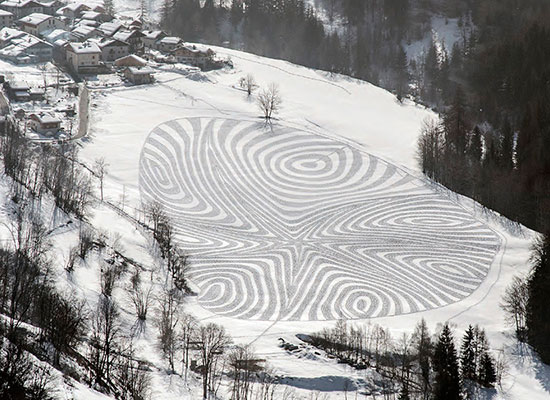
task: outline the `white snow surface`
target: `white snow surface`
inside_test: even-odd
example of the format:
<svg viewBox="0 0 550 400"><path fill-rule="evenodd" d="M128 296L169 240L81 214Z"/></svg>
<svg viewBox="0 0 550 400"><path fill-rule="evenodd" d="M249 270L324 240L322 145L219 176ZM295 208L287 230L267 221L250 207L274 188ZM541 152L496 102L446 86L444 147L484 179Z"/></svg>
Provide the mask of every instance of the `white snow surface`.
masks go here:
<svg viewBox="0 0 550 400"><path fill-rule="evenodd" d="M140 208L139 167L141 152L150 133L158 126L168 121L200 117L210 119L260 120L254 98L249 98L237 84L241 77L252 72L261 88L276 81L284 103L275 122L275 130L285 127L317 134L372 155L396 167L405 175L426 183L418 169L415 153L417 139L423 119L436 117L431 111L407 101L403 105L391 94L366 82L227 49L213 48L222 57L231 58L235 68L205 73L159 70L153 85L93 90L90 136L83 140L80 156L88 166L101 156L108 162L108 174L105 184L105 197L132 215ZM486 329L492 348L502 350L510 367L502 388L497 389L494 399L545 399L549 397L550 368L541 364L527 349L518 347L507 328L499 304L504 289L514 276L528 272L529 245L535 233L517 226L494 213L485 211L471 200L434 186L430 189L452 202L475 221L491 229L502 243L488 268L486 275L472 293L458 301L431 310L352 321L358 324L373 322L390 328L396 338L403 332L411 333L416 322L425 317L433 332L437 324L449 320L456 328L455 335L458 339L468 324L478 324ZM307 388L325 390L330 399L344 399L343 384L348 379L358 383L366 374L310 353L294 356L277 346L279 337L296 342L295 334L315 332L334 325L334 321L272 320L247 320L222 315L206 310L194 296L184 307L201 321L212 321L223 325L238 343L251 343L260 357L265 358L279 375L293 377L286 382L307 398ZM166 365L161 359L156 343L157 329L151 321L139 342L139 354L157 366L153 374L153 399L199 398L199 384L193 381L186 384L176 376L168 376L163 372ZM143 237L133 224L106 206L97 206L92 222L96 228L121 233L126 253L146 266L156 262L149 254L149 239ZM99 288L97 263L92 260L76 269L74 279L65 283L88 298L97 298ZM129 325L132 319L132 305L120 289L117 293ZM103 398L78 385L71 391L75 399ZM76 235L74 231L60 234L60 245ZM66 259L70 247L66 246L59 259Z"/></svg>

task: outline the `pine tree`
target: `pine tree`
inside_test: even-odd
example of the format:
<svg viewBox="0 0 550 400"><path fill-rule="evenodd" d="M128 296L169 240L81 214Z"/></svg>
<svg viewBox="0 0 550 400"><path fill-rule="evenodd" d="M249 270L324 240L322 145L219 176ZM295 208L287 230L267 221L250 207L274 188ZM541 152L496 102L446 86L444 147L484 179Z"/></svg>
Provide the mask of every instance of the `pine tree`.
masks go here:
<svg viewBox="0 0 550 400"><path fill-rule="evenodd" d="M502 136L500 158L500 165L507 171L512 170L514 166L513 157L513 141L514 141L512 128L508 119L506 118L502 125L501 132Z"/></svg>
<svg viewBox="0 0 550 400"><path fill-rule="evenodd" d="M434 393L434 400L461 400L460 380L457 355L452 333L448 324L445 324L442 331L439 336L435 348L433 360L435 374Z"/></svg>
<svg viewBox="0 0 550 400"><path fill-rule="evenodd" d="M418 363L420 368L420 374L422 378L422 391L425 397L430 393L430 375L431 365L430 360L433 355L433 345L430 337L430 333L427 326L426 322L423 318L416 326L413 335L413 339L414 347L416 351L418 359Z"/></svg>
<svg viewBox="0 0 550 400"><path fill-rule="evenodd" d="M496 376L495 363L493 359L489 353L485 351L482 356L480 362L480 366L479 383L485 387L492 387L496 381Z"/></svg>
<svg viewBox="0 0 550 400"><path fill-rule="evenodd" d="M104 0L103 3L103 7L105 11L105 14L111 17L114 17L115 13L114 6L114 1L112 0Z"/></svg>
<svg viewBox="0 0 550 400"><path fill-rule="evenodd" d="M478 126L476 125L473 130L470 137L470 141L468 147L468 154L473 164L479 164L481 160L482 156L482 147L481 132Z"/></svg>
<svg viewBox="0 0 550 400"><path fill-rule="evenodd" d="M463 380L476 380L477 376L476 359L475 349L476 343L476 339L474 329L472 325L470 325L463 336L461 350L461 359L460 357L461 365L461 374Z"/></svg>

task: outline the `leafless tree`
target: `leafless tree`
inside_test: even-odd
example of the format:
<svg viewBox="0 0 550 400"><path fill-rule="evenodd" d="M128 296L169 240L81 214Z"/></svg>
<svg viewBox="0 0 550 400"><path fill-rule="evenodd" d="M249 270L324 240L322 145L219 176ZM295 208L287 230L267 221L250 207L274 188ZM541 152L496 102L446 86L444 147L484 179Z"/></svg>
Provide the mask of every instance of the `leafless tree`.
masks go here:
<svg viewBox="0 0 550 400"><path fill-rule="evenodd" d="M257 102L259 108L267 121L271 120L272 116L279 111L282 101L279 88L277 84L273 83L266 89L262 90L258 96Z"/></svg>
<svg viewBox="0 0 550 400"><path fill-rule="evenodd" d="M81 223L79 231L79 245L78 249L80 258L84 260L86 257L89 251L93 248L94 244L94 233L92 229L88 226Z"/></svg>
<svg viewBox="0 0 550 400"><path fill-rule="evenodd" d="M178 311L180 304L179 299L175 290L166 290L160 300L161 315L158 322L160 346L162 351L169 363L171 370L174 371L174 363L177 347L177 328L179 321L179 316Z"/></svg>
<svg viewBox="0 0 550 400"><path fill-rule="evenodd" d="M148 310L151 302L152 288L150 284L146 289L141 281L139 270L137 270L135 275L132 278L132 285L130 289L130 296L135 308L136 314L137 319L140 327L142 327L147 318Z"/></svg>
<svg viewBox="0 0 550 400"><path fill-rule="evenodd" d="M524 277L515 276L512 281L512 282L506 289L502 299L501 306L505 313L506 323L515 327L516 337L522 342L526 340L526 326L527 306L529 295L528 280Z"/></svg>
<svg viewBox="0 0 550 400"><path fill-rule="evenodd" d="M229 357L230 374L232 377L232 399L237 400L247 400L251 397L253 386L253 375L257 374L264 368L259 364L263 361L258 360L250 346L237 346L230 352Z"/></svg>
<svg viewBox="0 0 550 400"><path fill-rule="evenodd" d="M100 196L102 202L104 198L103 192L105 175L107 174L107 169L108 165L103 157L96 159L94 163L94 168L93 168L95 176L99 179L100 185Z"/></svg>
<svg viewBox="0 0 550 400"><path fill-rule="evenodd" d="M254 91L258 88L258 86L254 77L252 74L247 74L246 77L241 78L241 87L246 90L248 96L250 97Z"/></svg>
<svg viewBox="0 0 550 400"><path fill-rule="evenodd" d="M201 367L203 391L203 399L207 399L209 391L214 390L214 380L217 374L216 367L220 359L231 342L231 338L227 335L223 326L212 323L209 324L200 326L196 331L196 341L198 345L199 358L201 362Z"/></svg>
<svg viewBox="0 0 550 400"><path fill-rule="evenodd" d="M112 377L113 368L120 346L121 334L118 308L114 301L102 295L101 295L94 315L92 319L92 331L90 341L90 355L89 359L91 364L94 380L105 387L108 385Z"/></svg>
<svg viewBox="0 0 550 400"><path fill-rule="evenodd" d="M182 353L182 371L186 381L189 367L189 358L192 342L195 337L195 330L197 329L198 323L196 319L192 315L183 313L181 316L180 321L180 333L179 338L180 346Z"/></svg>
<svg viewBox="0 0 550 400"><path fill-rule="evenodd" d="M129 343L122 343L123 350L119 358L118 367L116 373L117 383L120 393L118 397L122 400L145 400L149 398L150 392L150 386L151 382L149 374L144 363L136 358L133 345L130 339Z"/></svg>

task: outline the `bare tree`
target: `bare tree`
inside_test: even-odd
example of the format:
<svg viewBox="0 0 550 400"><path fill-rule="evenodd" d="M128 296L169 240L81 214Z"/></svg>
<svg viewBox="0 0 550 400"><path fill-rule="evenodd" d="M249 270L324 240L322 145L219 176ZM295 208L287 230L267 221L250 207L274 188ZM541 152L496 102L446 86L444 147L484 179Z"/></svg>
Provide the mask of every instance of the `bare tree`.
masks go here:
<svg viewBox="0 0 550 400"><path fill-rule="evenodd" d="M180 304L179 299L175 290L166 290L161 299L160 298L161 315L158 323L160 346L163 353L168 360L171 370L174 371L174 363L177 347L177 328L179 321L178 311Z"/></svg>
<svg viewBox="0 0 550 400"><path fill-rule="evenodd" d="M112 300L102 295L99 300L95 314L92 320L92 331L90 343L90 356L89 358L92 369L94 381L108 388L116 357L120 346L120 337L121 337L118 308Z"/></svg>
<svg viewBox="0 0 550 400"><path fill-rule="evenodd" d="M180 334L179 339L180 343L180 347L182 351L182 371L186 381L187 379L187 374L189 367L189 356L192 342L195 336L195 331L197 327L198 323L196 319L192 315L188 314L182 314L180 320Z"/></svg>
<svg viewBox="0 0 550 400"><path fill-rule="evenodd" d="M138 325L141 328L146 320L149 307L151 302L152 286L150 285L146 288L143 287L140 276L139 270L138 269L132 278L132 285L130 289L130 297L135 308Z"/></svg>
<svg viewBox="0 0 550 400"><path fill-rule="evenodd" d="M506 323L515 327L516 336L518 340L522 342L526 340L526 327L527 305L529 297L529 293L528 280L523 277L515 276L513 279L511 284L506 288L505 293L502 299L501 307L505 313Z"/></svg>
<svg viewBox="0 0 550 400"><path fill-rule="evenodd" d="M252 74L247 74L245 78L244 76L241 81L241 86L247 91L247 95L250 97L254 91L258 88L258 86L254 77Z"/></svg>
<svg viewBox="0 0 550 400"><path fill-rule="evenodd" d="M199 358L202 363L201 367L203 390L203 399L207 399L209 391L214 389L214 379L217 373L216 368L218 362L231 342L231 338L227 335L223 326L212 323L207 324L209 325L199 327L196 332L196 341L198 344Z"/></svg>
<svg viewBox="0 0 550 400"><path fill-rule="evenodd" d="M78 250L80 258L84 260L86 257L89 251L93 248L94 244L94 233L92 229L88 226L81 222L79 232L79 239Z"/></svg>
<svg viewBox="0 0 550 400"><path fill-rule="evenodd" d="M272 82L267 89L262 90L257 99L258 106L267 121L271 120L272 116L279 111L282 101L278 85Z"/></svg>
<svg viewBox="0 0 550 400"><path fill-rule="evenodd" d="M232 399L237 400L248 400L252 393L253 375L259 372L263 369L259 364L263 361L258 359L250 346L236 346L229 355L230 375L232 375Z"/></svg>
<svg viewBox="0 0 550 400"><path fill-rule="evenodd" d="M100 196L102 202L104 198L103 194L104 182L105 175L107 174L107 169L108 165L103 157L102 157L94 161L94 168L93 168L95 176L99 179L100 185Z"/></svg>

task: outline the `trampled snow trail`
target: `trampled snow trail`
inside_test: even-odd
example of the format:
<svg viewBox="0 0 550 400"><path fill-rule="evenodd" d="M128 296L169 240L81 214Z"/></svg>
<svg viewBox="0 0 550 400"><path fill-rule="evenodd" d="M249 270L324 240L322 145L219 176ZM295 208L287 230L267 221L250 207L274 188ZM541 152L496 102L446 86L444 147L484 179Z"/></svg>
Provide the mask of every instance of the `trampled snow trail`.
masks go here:
<svg viewBox="0 0 550 400"><path fill-rule="evenodd" d="M499 249L500 239L493 231L444 196L432 190L428 184L377 158L346 144L295 128L276 126L268 132L262 123L218 118L190 118L166 122L155 128L146 140L140 160L140 188L143 199L162 202L176 225L178 239L191 256L193 281L200 287L199 303L207 309L223 316L257 320L331 320L339 318L368 318L422 311L454 303L470 295L483 281Z"/></svg>

